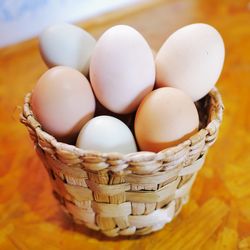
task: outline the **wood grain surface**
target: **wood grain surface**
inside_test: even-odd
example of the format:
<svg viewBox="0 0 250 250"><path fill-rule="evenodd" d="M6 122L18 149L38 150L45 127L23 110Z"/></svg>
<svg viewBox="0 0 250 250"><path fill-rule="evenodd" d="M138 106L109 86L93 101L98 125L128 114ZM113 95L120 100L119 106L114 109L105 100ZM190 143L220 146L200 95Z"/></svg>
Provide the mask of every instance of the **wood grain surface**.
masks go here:
<svg viewBox="0 0 250 250"><path fill-rule="evenodd" d="M37 39L26 42L0 50L0 250L17 249L33 250L52 249L155 249L250 249L250 120L250 87L250 5L249 1L217 0L206 1L202 0L171 0L169 1L152 1L146 4L96 18L81 25L97 37L106 29L116 24L128 24L139 30L146 38L153 49L157 51L162 43L171 32L184 25L195 22L206 22L216 27L223 36L226 48L226 57L224 69L217 85L222 95L226 109L218 140L209 152L205 165L199 173L193 188L190 201L175 220L161 231L144 237L117 238L111 239L74 224L61 210L51 193L51 186L46 172L36 155L25 127L19 123L18 118L24 95L32 89L37 79L47 69L39 55Z"/></svg>

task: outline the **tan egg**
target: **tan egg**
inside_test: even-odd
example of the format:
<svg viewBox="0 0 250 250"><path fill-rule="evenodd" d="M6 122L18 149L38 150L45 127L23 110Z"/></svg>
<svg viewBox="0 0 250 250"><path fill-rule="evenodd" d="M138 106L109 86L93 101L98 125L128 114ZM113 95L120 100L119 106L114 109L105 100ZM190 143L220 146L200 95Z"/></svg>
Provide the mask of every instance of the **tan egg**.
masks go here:
<svg viewBox="0 0 250 250"><path fill-rule="evenodd" d="M156 59L156 87L162 87L167 86L177 88L182 90L187 94L195 101L199 100L207 94L217 82L223 67L225 50L222 37L216 29L209 25L201 23L196 23L181 28L172 34L164 43L157 54Z"/></svg>
<svg viewBox="0 0 250 250"><path fill-rule="evenodd" d="M38 81L32 93L31 106L33 112L36 118L41 124L43 129L55 137L59 140L64 142L73 143L83 125L94 116L95 108L95 101L93 93L88 80L77 70L64 66L57 66L45 72Z"/></svg>
<svg viewBox="0 0 250 250"><path fill-rule="evenodd" d="M186 140L198 130L199 120L198 112L193 102L190 97L180 90L169 87L164 87L153 91L146 96L140 105L137 111L135 121L135 134L140 150L157 152L169 147L174 146Z"/></svg>
<svg viewBox="0 0 250 250"><path fill-rule="evenodd" d="M97 98L101 103L105 107L113 112L121 114L127 114L135 111L144 96L152 90L155 82L155 65L153 56L150 48L146 41L140 33L131 27L124 25L118 25L109 29L101 36L97 42L91 58L90 67L90 80Z"/></svg>

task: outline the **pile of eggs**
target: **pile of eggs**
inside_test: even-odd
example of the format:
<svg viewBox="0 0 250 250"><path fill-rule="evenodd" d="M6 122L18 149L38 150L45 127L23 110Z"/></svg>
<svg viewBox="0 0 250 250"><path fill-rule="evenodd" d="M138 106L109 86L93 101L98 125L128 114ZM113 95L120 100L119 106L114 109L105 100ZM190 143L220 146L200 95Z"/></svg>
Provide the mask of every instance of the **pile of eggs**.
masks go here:
<svg viewBox="0 0 250 250"><path fill-rule="evenodd" d="M73 144L82 149L103 152L109 152L132 153L138 150L158 152L168 147L174 146L185 140L198 131L199 123L199 115L194 103L206 95L216 83L222 70L224 59L224 44L219 32L208 24L197 23L186 26L173 33L164 43L155 57L149 45L142 35L132 27L124 25L117 25L105 31L97 42L89 33L79 27L68 24L60 24L48 27L40 36L40 51L43 59L50 69L41 76L33 90L31 98L31 109L44 130L62 142Z"/></svg>

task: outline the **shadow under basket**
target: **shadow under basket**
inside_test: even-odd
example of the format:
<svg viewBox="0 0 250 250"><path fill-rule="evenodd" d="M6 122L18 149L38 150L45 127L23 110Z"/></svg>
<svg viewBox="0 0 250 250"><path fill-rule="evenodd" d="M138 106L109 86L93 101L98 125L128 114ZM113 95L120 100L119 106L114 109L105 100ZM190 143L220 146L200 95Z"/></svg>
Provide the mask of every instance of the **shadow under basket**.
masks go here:
<svg viewBox="0 0 250 250"><path fill-rule="evenodd" d="M190 190L198 172L203 165L208 149L216 140L223 113L223 104L218 90L214 88L211 92L196 104L200 118L200 129L196 134L177 146L165 149L157 153L142 151L125 155L117 153L101 153L83 150L71 145L59 142L54 137L43 131L41 126L35 119L30 107L30 94L26 95L22 114L20 120L25 124L34 143L36 150L49 174L55 196L59 201L64 211L70 215L76 223L82 224L94 230L99 230L107 236L130 235L143 235L159 230L167 223L171 222L188 200Z"/></svg>

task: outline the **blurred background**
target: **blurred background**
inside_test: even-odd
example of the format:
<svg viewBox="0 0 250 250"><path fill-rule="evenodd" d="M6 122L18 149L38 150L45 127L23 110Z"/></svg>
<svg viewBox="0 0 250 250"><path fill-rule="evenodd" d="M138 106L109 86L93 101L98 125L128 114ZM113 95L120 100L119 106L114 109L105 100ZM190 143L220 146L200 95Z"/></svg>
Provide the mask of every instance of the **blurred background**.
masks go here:
<svg viewBox="0 0 250 250"><path fill-rule="evenodd" d="M138 4L142 2L146 2L148 0L73 0L20 0L0 0L0 48L31 38L39 34L46 27L51 24L59 22L76 22L85 20L101 14L113 11L132 5Z"/></svg>

